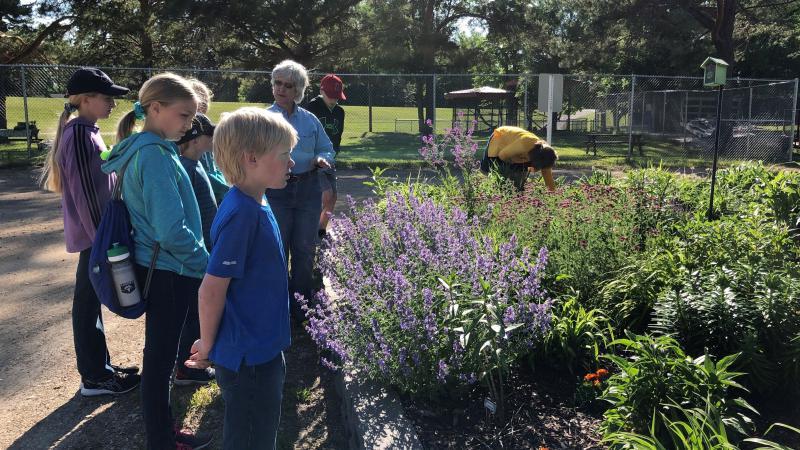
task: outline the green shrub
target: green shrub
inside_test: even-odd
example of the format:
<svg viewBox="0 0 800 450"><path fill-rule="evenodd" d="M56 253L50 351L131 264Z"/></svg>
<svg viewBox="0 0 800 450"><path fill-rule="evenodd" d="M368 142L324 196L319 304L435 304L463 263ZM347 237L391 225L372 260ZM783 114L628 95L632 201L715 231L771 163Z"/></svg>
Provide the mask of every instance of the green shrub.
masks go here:
<svg viewBox="0 0 800 450"><path fill-rule="evenodd" d="M746 384L762 392L786 388L796 391L793 381L800 375L800 345L793 338L800 335L800 266L796 263L797 251L785 227L776 222L748 216L722 217L716 221L692 221L678 228L676 237L666 247L665 253L674 266L665 278L653 270L649 274L658 279L658 287L664 286L653 305L654 316L650 327L653 331L675 336L689 353L708 352L715 355L742 353L738 368L750 374Z"/></svg>

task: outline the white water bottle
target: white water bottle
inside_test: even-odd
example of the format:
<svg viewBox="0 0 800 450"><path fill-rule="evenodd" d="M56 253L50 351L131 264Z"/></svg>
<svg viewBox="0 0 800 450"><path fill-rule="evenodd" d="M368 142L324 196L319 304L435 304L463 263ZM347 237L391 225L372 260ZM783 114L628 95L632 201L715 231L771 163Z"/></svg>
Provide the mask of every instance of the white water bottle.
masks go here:
<svg viewBox="0 0 800 450"><path fill-rule="evenodd" d="M108 259L111 264L112 277L116 291L118 300L121 306L128 307L136 304L141 301L140 293L133 265L130 260L130 254L127 247L118 243L114 243L112 247L107 252Z"/></svg>

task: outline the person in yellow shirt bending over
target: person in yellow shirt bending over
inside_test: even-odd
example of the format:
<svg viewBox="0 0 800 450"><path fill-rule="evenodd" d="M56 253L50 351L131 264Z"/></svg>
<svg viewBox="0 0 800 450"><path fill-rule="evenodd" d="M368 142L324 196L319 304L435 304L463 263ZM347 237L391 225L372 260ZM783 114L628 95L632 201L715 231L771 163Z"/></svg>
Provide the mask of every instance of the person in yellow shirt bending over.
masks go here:
<svg viewBox="0 0 800 450"><path fill-rule="evenodd" d="M487 174L494 166L500 175L512 181L517 190L522 191L530 170L532 172L540 171L547 187L551 191L555 190L555 183L553 178L552 169L558 157L554 149L544 140L524 129L511 126L503 126L495 129L489 140L484 156L481 161L481 170Z"/></svg>

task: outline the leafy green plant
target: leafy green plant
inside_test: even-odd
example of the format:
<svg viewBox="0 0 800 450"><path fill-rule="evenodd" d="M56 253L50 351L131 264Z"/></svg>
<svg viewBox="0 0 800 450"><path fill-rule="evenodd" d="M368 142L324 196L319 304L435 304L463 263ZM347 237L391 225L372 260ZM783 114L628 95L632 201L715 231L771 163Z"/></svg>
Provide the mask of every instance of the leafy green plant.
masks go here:
<svg viewBox="0 0 800 450"><path fill-rule="evenodd" d="M677 277L682 269L681 252L673 252L673 237L657 238L658 243L646 251L631 256L627 265L620 268L598 291L595 302L613 321L617 330L629 330L639 333L645 331L650 323L654 305L665 288L670 285L671 280Z"/></svg>
<svg viewBox="0 0 800 450"><path fill-rule="evenodd" d="M654 450L739 450L736 432L732 431L721 409L708 397L702 407L689 408L673 403L662 405L673 414L657 412L654 416L647 434L628 431L611 432L602 439L614 449ZM750 437L741 441L761 445L757 450L791 450L789 447L767 439ZM782 427L800 434L800 430L781 423L775 423L766 431L765 436L775 427ZM667 437L659 436L655 425L660 422L665 425Z"/></svg>
<svg viewBox="0 0 800 450"><path fill-rule="evenodd" d="M393 181L384 176L387 168L375 167L370 169L372 174L370 180L362 183L365 185L371 187L374 194L379 197L383 197L393 184Z"/></svg>
<svg viewBox="0 0 800 450"><path fill-rule="evenodd" d="M581 305L575 296L569 296L555 303L550 331L546 336L543 348L544 357L550 362L568 369L572 374L577 370L586 371L597 365L599 355L604 351L606 343L613 340L613 333L608 319L602 311L598 309L588 310Z"/></svg>
<svg viewBox="0 0 800 450"><path fill-rule="evenodd" d="M783 171L779 172L775 172L773 177L754 186L755 194L764 197L768 213L771 218L791 229L793 234L796 235L798 227L800 227L800 174Z"/></svg>
<svg viewBox="0 0 800 450"><path fill-rule="evenodd" d="M505 417L505 384L513 364L528 350L529 345L523 344L534 336L535 330L529 330L525 333L514 332L523 327L527 327L531 324L519 319L515 313L509 316L506 302L499 299L490 282L480 281L482 295L472 296L465 301L458 301L458 297L464 296L463 291L451 281L439 279L448 298L448 316L447 325L450 325L455 336L454 347L458 347L469 353L464 358L472 361L479 380L486 382L491 397L496 400L498 408L497 413L501 420ZM541 321L541 326L547 326Z"/></svg>
<svg viewBox="0 0 800 450"><path fill-rule="evenodd" d="M775 222L751 217L723 218L717 221L688 223L681 227L672 249L675 267L654 304L651 330L676 337L687 351L698 353L706 350L716 355L740 352L739 368L748 373L748 385L762 392L781 390L798 391L795 381L800 374L800 346L794 337L800 336L800 269L795 261L797 251L786 229Z"/></svg>
<svg viewBox="0 0 800 450"><path fill-rule="evenodd" d="M669 434L669 422L664 419L674 420L680 417L665 404L674 404L688 409L701 407L707 402L720 412L721 420L740 437L747 436L752 426L752 422L746 412L757 413L748 403L740 398L731 398L732 390L747 391L735 380L743 374L728 370L739 355L730 355L716 361L708 354L694 359L684 353L677 341L668 336L652 336L627 333L627 337L613 341L611 345L620 347L624 355L603 355L619 369L608 381L608 387L602 396L611 406L605 413L601 430L605 436L613 436L619 432L650 433L663 441Z"/></svg>
<svg viewBox="0 0 800 450"><path fill-rule="evenodd" d="M592 167L592 172L587 176L582 176L579 181L584 184L593 185L613 185L615 182L615 178L610 170L598 170Z"/></svg>
<svg viewBox="0 0 800 450"><path fill-rule="evenodd" d="M761 438L748 438L743 441L750 443L762 445L760 447L756 447L755 450L795 450L787 446L771 441ZM800 429L781 423L774 423L769 427L765 433L766 436L769 432L775 428L783 428L799 435L800 435Z"/></svg>

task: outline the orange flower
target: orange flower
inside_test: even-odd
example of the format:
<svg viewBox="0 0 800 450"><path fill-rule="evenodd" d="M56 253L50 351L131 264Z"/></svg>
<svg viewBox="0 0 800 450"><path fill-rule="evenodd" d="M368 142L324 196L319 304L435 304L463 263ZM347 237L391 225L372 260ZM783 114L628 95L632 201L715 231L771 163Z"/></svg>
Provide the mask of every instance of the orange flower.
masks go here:
<svg viewBox="0 0 800 450"><path fill-rule="evenodd" d="M598 375L594 373L588 373L590 374L586 374L584 378L585 381L591 381L596 380L598 379Z"/></svg>
<svg viewBox="0 0 800 450"><path fill-rule="evenodd" d="M539 450L550 450L550 448L548 447L539 447Z"/></svg>
<svg viewBox="0 0 800 450"><path fill-rule="evenodd" d="M597 376L602 379L603 378L607 377L609 374L607 370L605 369L598 369L596 373Z"/></svg>
<svg viewBox="0 0 800 450"><path fill-rule="evenodd" d="M600 380L594 380L593 382L593 386L598 387L600 386L601 382Z"/></svg>

